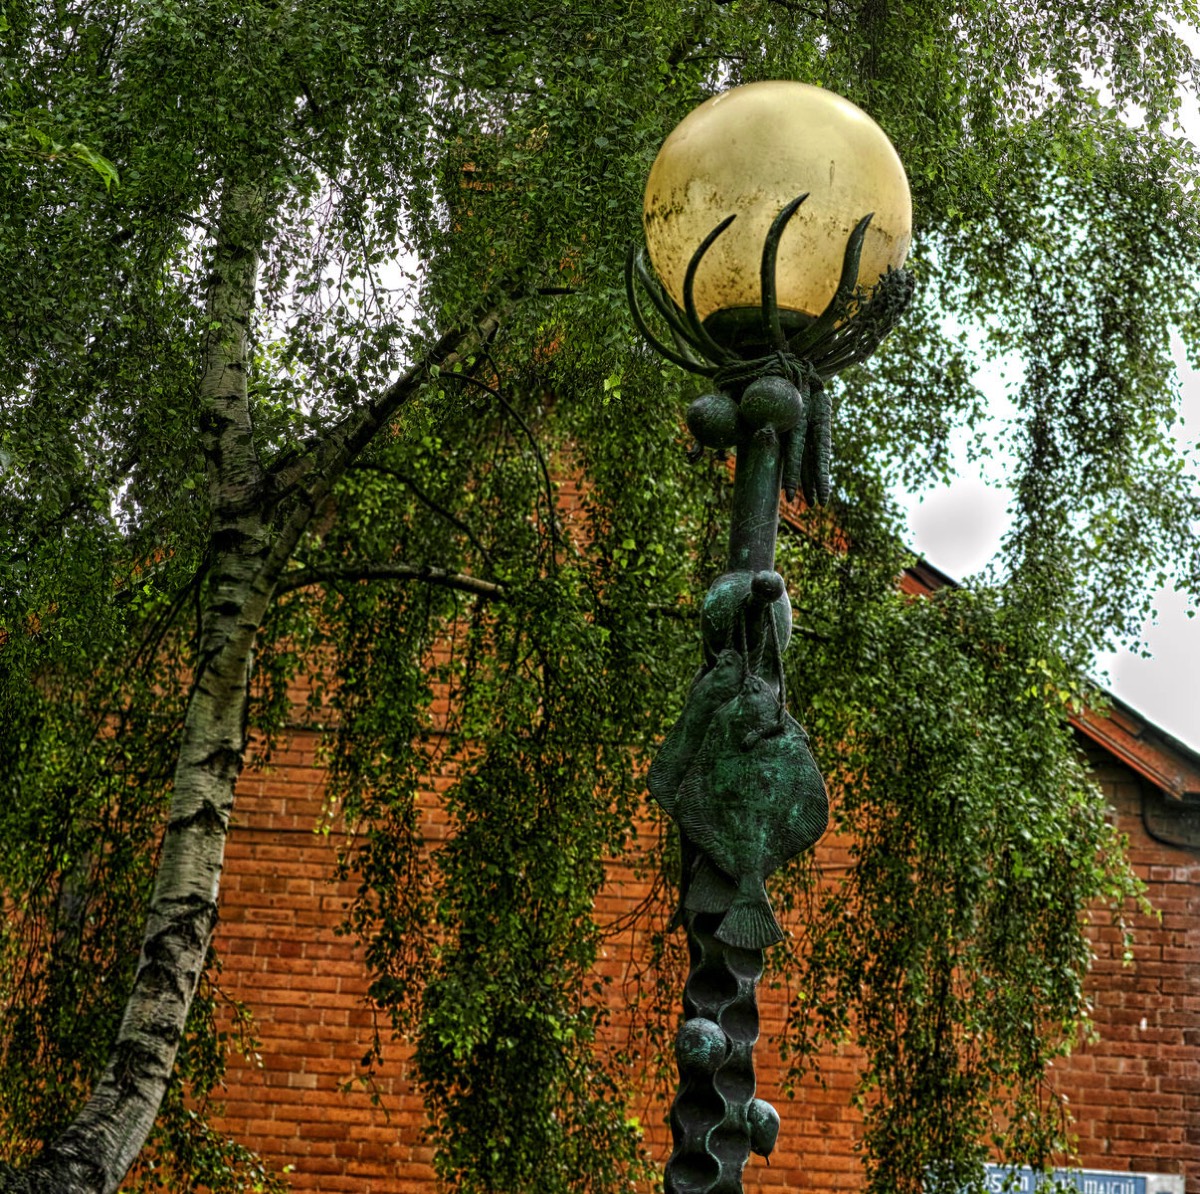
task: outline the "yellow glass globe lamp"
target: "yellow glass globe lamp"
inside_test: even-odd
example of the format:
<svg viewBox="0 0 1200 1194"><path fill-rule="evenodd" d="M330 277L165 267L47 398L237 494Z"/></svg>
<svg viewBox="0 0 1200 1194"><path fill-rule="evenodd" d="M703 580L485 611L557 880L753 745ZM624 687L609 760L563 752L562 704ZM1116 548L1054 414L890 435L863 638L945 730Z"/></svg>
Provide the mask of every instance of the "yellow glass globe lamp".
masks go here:
<svg viewBox="0 0 1200 1194"><path fill-rule="evenodd" d="M773 264L776 302L786 332L802 328L826 311L838 290L847 262L847 245L864 216L871 216L861 240L856 274L843 280L845 290L868 290L905 262L911 240L912 212L908 181L896 151L882 129L859 107L823 88L791 81L749 83L715 96L690 113L666 139L651 170L644 201L645 239L654 271L678 309L685 310L687 273L701 244L730 216L736 217L709 245L692 274L694 315L721 342L758 320L763 303L764 245L781 212L802 195L807 196L785 221Z"/></svg>

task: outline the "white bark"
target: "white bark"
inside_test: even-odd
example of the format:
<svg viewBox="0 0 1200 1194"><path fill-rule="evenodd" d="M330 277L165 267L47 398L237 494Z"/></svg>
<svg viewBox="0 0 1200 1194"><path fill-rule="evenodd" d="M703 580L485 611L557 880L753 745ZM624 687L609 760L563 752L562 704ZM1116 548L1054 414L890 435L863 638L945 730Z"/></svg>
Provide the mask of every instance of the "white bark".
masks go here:
<svg viewBox="0 0 1200 1194"><path fill-rule="evenodd" d="M168 820L137 973L109 1064L80 1115L23 1175L26 1189L103 1194L116 1190L146 1141L164 1095L215 924L225 839L244 751L251 654L256 633L271 594L262 566L271 546L263 501L264 481L253 444L247 398L248 326L253 313L262 197L251 189L231 188L226 195L213 259L206 311L208 330L201 390L202 430L212 522L210 545L213 564L202 624L200 663L185 716Z"/></svg>

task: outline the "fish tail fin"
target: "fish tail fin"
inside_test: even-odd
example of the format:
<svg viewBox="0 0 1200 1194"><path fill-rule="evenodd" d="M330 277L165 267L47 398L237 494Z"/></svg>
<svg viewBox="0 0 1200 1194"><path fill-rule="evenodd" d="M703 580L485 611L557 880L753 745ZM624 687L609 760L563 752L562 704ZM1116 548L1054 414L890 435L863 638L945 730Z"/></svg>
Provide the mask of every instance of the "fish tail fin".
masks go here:
<svg viewBox="0 0 1200 1194"><path fill-rule="evenodd" d="M673 792L667 787L650 783L649 788L649 796L667 815L674 816L676 807L676 802Z"/></svg>
<svg viewBox="0 0 1200 1194"><path fill-rule="evenodd" d="M745 949L763 949L782 940L784 935L775 917L762 881L749 877L741 883L731 903L728 911L715 934L716 938L728 945Z"/></svg>
<svg viewBox="0 0 1200 1194"><path fill-rule="evenodd" d="M683 905L690 912L724 913L730 908L736 894L735 886L719 872L707 858L702 858L688 885Z"/></svg>

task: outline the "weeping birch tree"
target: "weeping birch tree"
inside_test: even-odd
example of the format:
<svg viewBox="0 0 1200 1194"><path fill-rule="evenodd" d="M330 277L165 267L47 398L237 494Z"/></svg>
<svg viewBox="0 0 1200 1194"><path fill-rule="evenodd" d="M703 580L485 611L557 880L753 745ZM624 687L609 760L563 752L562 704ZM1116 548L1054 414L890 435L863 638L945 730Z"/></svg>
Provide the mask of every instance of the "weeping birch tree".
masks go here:
<svg viewBox="0 0 1200 1194"><path fill-rule="evenodd" d="M292 676L308 673L330 717L331 790L363 832L345 862L363 881L349 924L366 944L375 1001L413 1039L442 1177L459 1189L624 1190L642 1174L636 1129L622 1111L626 1076L596 1044L607 993L587 981L600 936L592 906L606 858L648 848L631 831L641 799L636 762L669 725L694 644L686 612L713 573L728 478L718 463L687 468L680 425L691 383L636 348L619 284L624 247L638 235L641 185L663 135L694 105L726 84L782 76L833 87L869 110L894 140L913 180L919 300L906 328L836 395L836 514L850 552L831 552L817 521L790 543L785 564L806 638L788 686L841 786L841 817L864 844L833 905L801 929L815 1017L789 1027L801 1065L819 1058L822 1034L854 1033L866 1051L868 1169L876 1189L916 1190L928 1172L961 1183L998 1113L1012 1158L1040 1163L1065 1145L1059 1117L1036 1097L1049 1060L1086 1018L1084 908L1133 891L1065 723L1092 649L1136 627L1148 584L1166 574L1196 586L1196 490L1169 433L1176 405L1169 336L1197 351L1195 155L1173 124L1196 67L1173 22L1198 24L1194 5L796 4L758 0L551 5L413 1L26 3L0 9L0 251L7 283L0 305L0 747L7 792L0 814L0 1191L240 1190L277 1182L248 1150L214 1136L203 1114L234 1042L218 1031L219 959L211 952L223 848L240 770L282 730ZM1018 506L1002 579L914 608L893 591L903 559L888 484L944 475L950 432L986 416L972 369L987 351L1014 353L1025 363L1011 445ZM423 853L413 796L436 761L426 741L435 682L453 692L449 743L471 754L446 799L453 834L434 863ZM1005 998L948 996L947 975L986 969L1003 959ZM963 1031L939 1043L937 1079L915 1098L935 1014ZM1004 869L1033 832L1046 865L1018 889ZM887 854L927 881L918 899L872 862ZM586 495L570 526L556 488L569 475ZM845 906L858 910L858 935L826 932ZM909 1014L882 1015L883 987ZM946 329L980 327L982 349Z"/></svg>

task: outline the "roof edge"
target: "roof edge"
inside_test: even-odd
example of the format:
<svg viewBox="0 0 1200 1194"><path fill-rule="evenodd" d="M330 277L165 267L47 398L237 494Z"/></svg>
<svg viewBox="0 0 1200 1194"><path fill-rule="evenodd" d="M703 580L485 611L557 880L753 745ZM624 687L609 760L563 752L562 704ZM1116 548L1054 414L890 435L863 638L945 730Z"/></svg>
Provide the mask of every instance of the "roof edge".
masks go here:
<svg viewBox="0 0 1200 1194"><path fill-rule="evenodd" d="M1176 801L1200 798L1200 753L1158 726L1103 686L1091 681L1098 698L1096 703L1070 715L1068 720L1075 730ZM942 588L962 588L961 584L922 558L918 558L903 574L900 587L910 594L928 595Z"/></svg>

